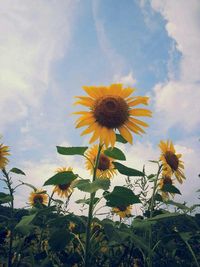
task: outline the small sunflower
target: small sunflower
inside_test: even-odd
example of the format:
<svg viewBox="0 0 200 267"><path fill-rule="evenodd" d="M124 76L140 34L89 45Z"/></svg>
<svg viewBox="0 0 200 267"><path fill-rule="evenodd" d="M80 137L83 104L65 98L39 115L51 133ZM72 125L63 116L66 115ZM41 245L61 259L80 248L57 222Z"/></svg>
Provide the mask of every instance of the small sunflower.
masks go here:
<svg viewBox="0 0 200 267"><path fill-rule="evenodd" d="M53 191L58 194L61 198L69 197L72 193L73 191L73 187L74 181L64 184L59 184L55 186ZM58 168L56 172L59 173L68 171L72 171L72 168L71 167L67 168L65 167L61 167L63 168Z"/></svg>
<svg viewBox="0 0 200 267"><path fill-rule="evenodd" d="M169 200L169 193L173 198L174 196L174 194L172 193L167 192L163 191L162 190L165 184L166 186L167 184L172 185L173 183L173 181L171 177L169 176L163 176L159 181L158 185L160 190L162 191L162 198L167 200L168 198Z"/></svg>
<svg viewBox="0 0 200 267"><path fill-rule="evenodd" d="M5 168L6 164L7 166L8 160L6 156L10 155L9 151L9 147L7 146L2 145L4 144L0 144L0 169L1 169Z"/></svg>
<svg viewBox="0 0 200 267"><path fill-rule="evenodd" d="M160 141L159 148L160 146L161 151L162 155L161 153L160 160L162 161L163 169L163 175L171 177L174 174L177 179L179 183L182 183L185 178L185 176L183 172L184 167L183 163L184 162L179 159L183 156L180 154L176 154L176 152L173 144L172 141L166 141L166 144L164 141Z"/></svg>
<svg viewBox="0 0 200 267"><path fill-rule="evenodd" d="M99 161L96 174L96 177L101 178L111 178L116 174L116 170L114 169L113 160L113 159L107 156L103 153L105 149L104 147L103 147L100 154ZM85 154L88 159L86 159L86 169L91 171L91 174L93 174L94 166L98 152L98 145L95 145L93 146L87 150Z"/></svg>
<svg viewBox="0 0 200 267"><path fill-rule="evenodd" d="M38 189L35 191L31 192L30 196L29 197L29 202L32 207L39 205L46 205L48 202L48 196L43 189Z"/></svg>
<svg viewBox="0 0 200 267"><path fill-rule="evenodd" d="M140 104L148 105L148 97L139 96L131 97L130 96L134 91L134 89L129 87L127 88L123 88L122 84L112 84L109 86L83 86L83 88L89 96L78 96L79 100L74 104L79 104L87 107L91 110L87 111L82 111L73 113L75 114L81 115L76 124L76 128L87 126L87 128L83 131L81 135L92 133L93 134L90 140L90 144L94 142L98 139L107 146L112 145L110 146L114 146L116 139L115 129L118 129L119 133L130 143L132 144L132 136L131 131L137 134L145 133L142 127L146 127L149 125L144 122L135 118L139 116L147 116L151 117L151 112L147 109L137 108L133 108Z"/></svg>
<svg viewBox="0 0 200 267"><path fill-rule="evenodd" d="M122 206L114 207L112 208L112 212L113 212L120 216L121 219L126 217L130 217L131 215L132 206L130 205L128 206Z"/></svg>

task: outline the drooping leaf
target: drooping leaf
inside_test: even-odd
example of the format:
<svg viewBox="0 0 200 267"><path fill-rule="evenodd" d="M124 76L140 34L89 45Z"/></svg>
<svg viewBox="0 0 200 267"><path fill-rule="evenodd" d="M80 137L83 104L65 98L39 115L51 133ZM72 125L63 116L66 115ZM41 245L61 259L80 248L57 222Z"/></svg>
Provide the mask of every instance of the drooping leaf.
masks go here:
<svg viewBox="0 0 200 267"><path fill-rule="evenodd" d="M0 204L8 203L12 201L12 199L13 199L11 195L1 192L0 193Z"/></svg>
<svg viewBox="0 0 200 267"><path fill-rule="evenodd" d="M17 174L26 175L23 171L17 168L13 168L9 171Z"/></svg>
<svg viewBox="0 0 200 267"><path fill-rule="evenodd" d="M124 165L118 162L113 162L114 165L117 170L122 174L128 176L144 176L144 173L135 169L134 169L127 167Z"/></svg>
<svg viewBox="0 0 200 267"><path fill-rule="evenodd" d="M141 203L141 202L138 196L134 194L132 190L128 188L120 186L115 186L112 192L108 194L105 194L104 197L107 201L107 203L106 204L111 207L127 206L136 203Z"/></svg>
<svg viewBox="0 0 200 267"><path fill-rule="evenodd" d="M67 229L59 229L55 231L51 234L49 241L49 244L53 252L54 251L59 251L64 250L67 244L72 240L73 236Z"/></svg>
<svg viewBox="0 0 200 267"><path fill-rule="evenodd" d="M124 139L124 137L119 134L116 134L116 141L121 143L125 143L124 144L128 142L126 141L128 140Z"/></svg>
<svg viewBox="0 0 200 267"><path fill-rule="evenodd" d="M63 171L65 172L60 172L56 174L47 180L44 184L44 186L47 185L51 185L66 184L71 182L77 178L79 176L75 174L71 171Z"/></svg>
<svg viewBox="0 0 200 267"><path fill-rule="evenodd" d="M115 147L111 148L109 148L104 151L104 153L105 155L114 159L121 160L126 160L126 158L123 152L119 149Z"/></svg>
<svg viewBox="0 0 200 267"><path fill-rule="evenodd" d="M84 155L85 151L89 148L87 147L65 147L57 146L57 151L59 154L66 155Z"/></svg>
<svg viewBox="0 0 200 267"><path fill-rule="evenodd" d="M177 189L174 185L168 184L164 184L163 188L162 186L162 191L176 194L180 194L181 196L181 193L178 188Z"/></svg>
<svg viewBox="0 0 200 267"><path fill-rule="evenodd" d="M84 180L80 180L76 183L75 187L76 187L80 190L86 192L91 193L95 192L100 189L107 190L109 188L110 184L110 180L108 179L97 179L93 182L89 182L91 181L88 179Z"/></svg>
<svg viewBox="0 0 200 267"><path fill-rule="evenodd" d="M38 213L35 213L30 215L24 216L23 216L19 223L14 227L17 229L21 227L23 228L24 227L27 225L28 225L33 221L37 214Z"/></svg>

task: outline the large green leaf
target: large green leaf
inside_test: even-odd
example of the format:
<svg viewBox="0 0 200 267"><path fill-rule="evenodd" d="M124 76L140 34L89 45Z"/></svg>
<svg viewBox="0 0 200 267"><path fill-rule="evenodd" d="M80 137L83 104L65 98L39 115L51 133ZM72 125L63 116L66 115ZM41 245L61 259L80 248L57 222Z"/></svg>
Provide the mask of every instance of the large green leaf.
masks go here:
<svg viewBox="0 0 200 267"><path fill-rule="evenodd" d="M182 210L187 210L191 209L184 204L179 203L172 200L168 200L164 202L167 204L169 204L177 207Z"/></svg>
<svg viewBox="0 0 200 267"><path fill-rule="evenodd" d="M177 189L174 185L168 184L164 184L163 188L162 186L162 191L176 194L181 194L181 193L178 188Z"/></svg>
<svg viewBox="0 0 200 267"><path fill-rule="evenodd" d="M124 144L128 142L125 138L124 140L124 136L123 138L120 134L116 134L116 141L121 143L125 143Z"/></svg>
<svg viewBox="0 0 200 267"><path fill-rule="evenodd" d="M168 213L170 212L167 213L158 215L154 217L153 217L146 220L154 221L158 221L168 219L175 218L179 218L177 217L183 216L183 214L175 213Z"/></svg>
<svg viewBox="0 0 200 267"><path fill-rule="evenodd" d="M59 154L66 155L84 155L85 151L89 148L87 147L65 147L57 146L57 151Z"/></svg>
<svg viewBox="0 0 200 267"><path fill-rule="evenodd" d="M17 174L26 175L23 171L17 168L13 168L9 171Z"/></svg>
<svg viewBox="0 0 200 267"><path fill-rule="evenodd" d="M121 160L126 160L126 158L123 152L119 149L115 147L113 148L109 148L104 151L104 153L105 155L114 159Z"/></svg>
<svg viewBox="0 0 200 267"><path fill-rule="evenodd" d="M8 203L11 202L12 198L13 199L11 195L3 193L4 192L0 192L0 204Z"/></svg>
<svg viewBox="0 0 200 267"><path fill-rule="evenodd" d="M128 176L144 176L144 173L135 169L130 168L125 166L122 164L118 162L113 162L114 165L117 170L122 174Z"/></svg>
<svg viewBox="0 0 200 267"><path fill-rule="evenodd" d="M84 180L80 180L76 183L76 187L80 190L86 192L91 193L95 192L100 189L107 190L108 190L108 189L110 185L110 180L108 179L97 179L93 182L89 182L91 181L88 179Z"/></svg>
<svg viewBox="0 0 200 267"><path fill-rule="evenodd" d="M23 216L19 223L15 226L16 229L21 228L22 226L22 228L26 226L27 225L28 225L33 221L37 214L38 213L35 213L27 216Z"/></svg>
<svg viewBox="0 0 200 267"><path fill-rule="evenodd" d="M66 184L71 182L77 178L78 176L79 175L75 175L72 171L63 171L65 172L60 172L56 174L47 180L44 184L44 186L47 185L51 185Z"/></svg>
<svg viewBox="0 0 200 267"><path fill-rule="evenodd" d="M55 251L59 251L63 250L64 251L67 244L72 240L73 236L67 229L59 229L55 231L51 234L49 241L49 244L52 250Z"/></svg>
<svg viewBox="0 0 200 267"><path fill-rule="evenodd" d="M141 202L138 196L134 194L132 190L128 188L120 186L115 186L112 192L108 194L104 195L104 197L107 201L107 203L106 204L111 207L127 206L136 203L141 203Z"/></svg>

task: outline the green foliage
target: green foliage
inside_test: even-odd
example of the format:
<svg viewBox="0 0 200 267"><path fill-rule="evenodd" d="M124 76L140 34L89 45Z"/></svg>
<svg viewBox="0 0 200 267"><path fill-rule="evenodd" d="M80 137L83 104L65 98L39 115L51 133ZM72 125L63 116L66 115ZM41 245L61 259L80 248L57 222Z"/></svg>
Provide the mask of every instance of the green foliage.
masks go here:
<svg viewBox="0 0 200 267"><path fill-rule="evenodd" d="M59 154L66 155L81 155L83 156L85 152L88 148L89 147L65 147L57 146L57 151Z"/></svg>
<svg viewBox="0 0 200 267"><path fill-rule="evenodd" d="M124 161L122 160L126 160L126 158L123 152L119 149L115 147L111 148L109 148L104 151L104 154L114 159L120 160Z"/></svg>
<svg viewBox="0 0 200 267"><path fill-rule="evenodd" d="M8 203L12 201L13 197L8 194L1 192L0 193L0 204Z"/></svg>
<svg viewBox="0 0 200 267"><path fill-rule="evenodd" d="M130 168L125 166L122 164L118 162L113 162L113 163L115 167L119 172L120 173L127 176L144 176L144 173L135 169Z"/></svg>
<svg viewBox="0 0 200 267"><path fill-rule="evenodd" d="M132 190L131 189L120 186L115 186L112 192L110 193L105 193L104 196L107 201L106 204L107 206L114 207L125 206L125 207L132 204L139 203L141 202L138 196L134 194Z"/></svg>
<svg viewBox="0 0 200 267"><path fill-rule="evenodd" d="M97 179L93 182L89 182L91 181L88 179L84 180L80 180L76 183L75 187L76 187L80 190L86 192L91 193L95 192L100 189L104 190L108 190L110 186L110 180L108 179Z"/></svg>
<svg viewBox="0 0 200 267"><path fill-rule="evenodd" d="M169 184L164 184L163 188L162 186L162 191L176 194L180 194L181 196L181 194L180 190L173 185Z"/></svg>
<svg viewBox="0 0 200 267"><path fill-rule="evenodd" d="M54 185L63 184L67 184L71 182L77 178L78 176L79 175L75 175L72 171L62 171L64 172L60 172L56 174L47 180L44 184L44 186L47 185Z"/></svg>
<svg viewBox="0 0 200 267"><path fill-rule="evenodd" d="M17 168L13 168L9 171L17 174L26 175L23 171Z"/></svg>
<svg viewBox="0 0 200 267"><path fill-rule="evenodd" d="M116 141L124 144L128 143L126 139L123 139L125 138L121 136L123 135L117 134L116 135Z"/></svg>

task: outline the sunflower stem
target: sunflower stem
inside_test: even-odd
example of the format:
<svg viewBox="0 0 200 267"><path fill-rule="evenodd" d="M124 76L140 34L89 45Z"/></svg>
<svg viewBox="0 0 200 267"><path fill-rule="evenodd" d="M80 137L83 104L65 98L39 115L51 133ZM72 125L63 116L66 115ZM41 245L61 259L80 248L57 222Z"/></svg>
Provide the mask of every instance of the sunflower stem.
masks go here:
<svg viewBox="0 0 200 267"><path fill-rule="evenodd" d="M93 208L94 204L95 192L94 192L90 194L90 199L88 215L87 223L86 234L85 254L84 257L85 261L85 265L83 266L87 267L92 266L89 263L89 258L90 242L91 230L91 226L93 214ZM99 146L98 151L94 168L93 176L92 181L94 182L96 178L96 174L98 167L100 155L101 150L103 145L98 144L100 145Z"/></svg>
<svg viewBox="0 0 200 267"><path fill-rule="evenodd" d="M2 170L3 176L4 174L6 184L8 188L11 198L10 205L10 213L11 221L13 221L14 213L14 199L13 195L14 191L11 186L12 182L6 170L5 169L4 167ZM8 267L11 267L12 265L12 254L13 238L13 225L11 225L10 228L10 236L9 243L8 260Z"/></svg>
<svg viewBox="0 0 200 267"><path fill-rule="evenodd" d="M157 183L159 178L160 172L161 174L162 165L159 165L158 170L156 177L156 179L154 181L153 191L152 194L150 206L150 218L154 217L153 216L154 207L155 201L155 196L157 187ZM150 226L149 235L149 249L148 262L148 266L151 267L153 266L152 255L153 250L152 249L152 226Z"/></svg>

